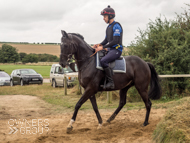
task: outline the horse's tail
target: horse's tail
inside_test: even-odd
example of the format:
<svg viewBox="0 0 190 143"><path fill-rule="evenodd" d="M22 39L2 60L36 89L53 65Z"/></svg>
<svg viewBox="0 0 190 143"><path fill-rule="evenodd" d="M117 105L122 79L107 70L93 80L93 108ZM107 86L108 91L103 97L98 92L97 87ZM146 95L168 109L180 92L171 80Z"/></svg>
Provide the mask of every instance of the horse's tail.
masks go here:
<svg viewBox="0 0 190 143"><path fill-rule="evenodd" d="M147 63L151 71L151 78L150 87L148 95L150 99L155 100L160 99L162 92L161 86L160 85L158 76L156 71L154 67L151 63Z"/></svg>

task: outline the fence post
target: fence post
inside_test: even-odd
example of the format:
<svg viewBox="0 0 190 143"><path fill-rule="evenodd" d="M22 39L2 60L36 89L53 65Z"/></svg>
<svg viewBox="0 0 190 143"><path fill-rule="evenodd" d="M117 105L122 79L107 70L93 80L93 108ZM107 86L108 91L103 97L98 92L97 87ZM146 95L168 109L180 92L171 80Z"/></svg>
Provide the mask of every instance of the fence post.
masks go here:
<svg viewBox="0 0 190 143"><path fill-rule="evenodd" d="M107 92L107 103L111 103L112 101L112 91L108 91L110 92Z"/></svg>
<svg viewBox="0 0 190 143"><path fill-rule="evenodd" d="M64 74L64 92L66 96L67 94L67 78Z"/></svg>

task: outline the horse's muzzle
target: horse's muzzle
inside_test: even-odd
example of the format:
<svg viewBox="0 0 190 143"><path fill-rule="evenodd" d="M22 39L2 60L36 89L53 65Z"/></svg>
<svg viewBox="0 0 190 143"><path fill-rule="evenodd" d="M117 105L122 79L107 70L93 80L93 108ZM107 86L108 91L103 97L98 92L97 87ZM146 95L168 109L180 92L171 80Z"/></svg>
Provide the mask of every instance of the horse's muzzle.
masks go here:
<svg viewBox="0 0 190 143"><path fill-rule="evenodd" d="M64 68L66 67L66 64L65 64L61 62L58 63Z"/></svg>

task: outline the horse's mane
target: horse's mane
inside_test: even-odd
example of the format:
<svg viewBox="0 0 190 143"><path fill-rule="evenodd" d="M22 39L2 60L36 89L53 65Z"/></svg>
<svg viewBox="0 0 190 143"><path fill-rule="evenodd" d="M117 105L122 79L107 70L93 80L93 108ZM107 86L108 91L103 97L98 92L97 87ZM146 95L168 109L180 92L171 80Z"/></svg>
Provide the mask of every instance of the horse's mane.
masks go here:
<svg viewBox="0 0 190 143"><path fill-rule="evenodd" d="M68 33L74 35L80 38L80 39L84 40L84 38L81 34L77 33Z"/></svg>
<svg viewBox="0 0 190 143"><path fill-rule="evenodd" d="M77 33L68 33L74 35L80 38L92 51L92 47L84 41L84 38L81 34Z"/></svg>

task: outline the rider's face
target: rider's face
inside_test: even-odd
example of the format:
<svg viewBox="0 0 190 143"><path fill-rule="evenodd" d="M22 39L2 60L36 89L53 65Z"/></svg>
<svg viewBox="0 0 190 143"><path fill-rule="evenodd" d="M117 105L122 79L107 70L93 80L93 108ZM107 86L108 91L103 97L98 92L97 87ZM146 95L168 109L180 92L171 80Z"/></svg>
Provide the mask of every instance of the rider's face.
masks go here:
<svg viewBox="0 0 190 143"><path fill-rule="evenodd" d="M107 23L108 23L108 19L109 21L108 16L109 15L103 15L104 18L102 19Z"/></svg>

